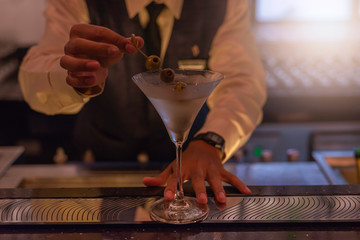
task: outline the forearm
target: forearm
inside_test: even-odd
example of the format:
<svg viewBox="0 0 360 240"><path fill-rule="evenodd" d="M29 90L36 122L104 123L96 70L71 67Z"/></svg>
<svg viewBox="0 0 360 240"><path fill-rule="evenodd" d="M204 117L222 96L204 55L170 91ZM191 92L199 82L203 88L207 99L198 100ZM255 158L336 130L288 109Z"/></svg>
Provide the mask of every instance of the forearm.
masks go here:
<svg viewBox="0 0 360 240"><path fill-rule="evenodd" d="M44 35L38 45L31 48L21 64L19 72L19 80L25 101L29 104L32 109L47 114L70 114L77 113L89 99L81 96L71 87L65 81L67 74L66 70L62 69L59 64L61 56L64 55L63 50L65 44L68 39L69 30L73 24L87 22L86 13L86 6L83 1L77 0L72 2L72 8L66 6L63 1L57 0L55 1L50 1L45 14L47 23Z"/></svg>
<svg viewBox="0 0 360 240"><path fill-rule="evenodd" d="M211 110L208 115L205 123L199 132L207 132L209 131L217 133L225 139L225 151L227 158L231 157L235 151L245 144L258 124L260 124L262 117L262 111L263 101L256 101L253 96L246 91L246 89L242 89L237 91L233 88L227 95L214 101L219 102L216 104L209 104Z"/></svg>
<svg viewBox="0 0 360 240"><path fill-rule="evenodd" d="M262 119L262 108L266 99L266 90L265 75L253 37L250 31L248 5L243 2L229 0L227 15L223 25L219 30L214 40L210 54L209 66L211 70L222 72L225 76L225 78L214 91L210 96L207 102L211 110L204 126L200 132L212 131L217 133L225 139L225 152L229 158L240 147L247 141L253 131Z"/></svg>

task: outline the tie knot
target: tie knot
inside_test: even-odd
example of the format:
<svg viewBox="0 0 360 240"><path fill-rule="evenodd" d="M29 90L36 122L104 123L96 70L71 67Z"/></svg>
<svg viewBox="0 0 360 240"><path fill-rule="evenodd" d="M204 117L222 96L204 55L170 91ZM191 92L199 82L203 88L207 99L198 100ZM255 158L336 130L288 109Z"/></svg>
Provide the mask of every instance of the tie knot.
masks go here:
<svg viewBox="0 0 360 240"><path fill-rule="evenodd" d="M154 2L152 2L146 7L147 9L151 20L155 20L158 16L164 7L164 4L158 4Z"/></svg>

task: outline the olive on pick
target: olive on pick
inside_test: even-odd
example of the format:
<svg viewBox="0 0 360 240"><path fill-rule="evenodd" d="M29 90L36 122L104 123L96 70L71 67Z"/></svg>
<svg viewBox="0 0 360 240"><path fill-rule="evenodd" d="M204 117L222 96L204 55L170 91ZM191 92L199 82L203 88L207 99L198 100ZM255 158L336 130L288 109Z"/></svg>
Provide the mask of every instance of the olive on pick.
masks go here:
<svg viewBox="0 0 360 240"><path fill-rule="evenodd" d="M145 65L147 70L153 72L160 71L160 76L161 80L167 83L173 82L175 75L174 71L170 68L161 69L162 64L161 60L158 56L154 55L148 56L143 52L139 49L137 40L135 34L131 34L131 42L133 45L146 59Z"/></svg>
<svg viewBox="0 0 360 240"><path fill-rule="evenodd" d="M148 56L138 47L138 42L134 33L131 36L131 42L134 47L146 58L146 62L145 63L146 69L152 72L159 71L161 67L161 60L158 56L154 55Z"/></svg>
<svg viewBox="0 0 360 240"><path fill-rule="evenodd" d="M155 55L150 55L152 56L147 57L145 65L147 70L151 71L152 72L159 71L161 66L161 61L159 57Z"/></svg>
<svg viewBox="0 0 360 240"><path fill-rule="evenodd" d="M175 75L174 71L170 68L164 68L166 69L162 69L160 73L160 77L163 82L169 83L173 81L175 76Z"/></svg>

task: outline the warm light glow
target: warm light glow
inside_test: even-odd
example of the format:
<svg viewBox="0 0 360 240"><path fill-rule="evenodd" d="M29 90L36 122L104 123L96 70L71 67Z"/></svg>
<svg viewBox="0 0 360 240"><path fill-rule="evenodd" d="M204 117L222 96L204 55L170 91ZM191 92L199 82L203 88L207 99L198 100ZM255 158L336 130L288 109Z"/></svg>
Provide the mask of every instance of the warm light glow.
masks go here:
<svg viewBox="0 0 360 240"><path fill-rule="evenodd" d="M257 16L257 20L261 22L276 21L299 21L303 22L312 21L323 22L346 21L351 20L352 9L352 0L290 0L258 0L256 8Z"/></svg>

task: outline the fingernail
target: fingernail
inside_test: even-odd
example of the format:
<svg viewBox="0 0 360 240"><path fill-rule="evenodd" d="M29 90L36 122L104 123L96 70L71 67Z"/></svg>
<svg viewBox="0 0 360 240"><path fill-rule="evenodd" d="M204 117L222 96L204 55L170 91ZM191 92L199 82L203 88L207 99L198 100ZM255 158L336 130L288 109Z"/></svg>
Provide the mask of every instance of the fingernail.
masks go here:
<svg viewBox="0 0 360 240"><path fill-rule="evenodd" d="M126 44L125 49L127 53L133 53L137 52L137 50L134 45L129 43L130 44Z"/></svg>
<svg viewBox="0 0 360 240"><path fill-rule="evenodd" d="M204 193L200 193L198 197L199 202L202 203L207 203L207 195Z"/></svg>
<svg viewBox="0 0 360 240"><path fill-rule="evenodd" d="M246 190L247 192L245 193L250 194L251 194L251 190L247 187L246 186Z"/></svg>
<svg viewBox="0 0 360 240"><path fill-rule="evenodd" d="M98 63L96 62L92 62L94 61L86 63L86 68L90 70L96 69L98 67Z"/></svg>
<svg viewBox="0 0 360 240"><path fill-rule="evenodd" d="M167 200L172 200L174 196L174 194L171 190L167 190L164 195L164 198Z"/></svg>
<svg viewBox="0 0 360 240"><path fill-rule="evenodd" d="M222 203L226 202L226 197L224 192L219 192L217 196L217 200Z"/></svg>
<svg viewBox="0 0 360 240"><path fill-rule="evenodd" d="M110 46L108 49L108 53L110 56L114 56L118 54L119 50L118 48L114 46Z"/></svg>

